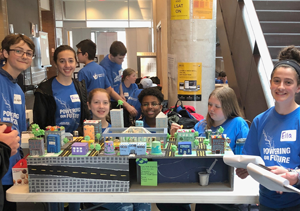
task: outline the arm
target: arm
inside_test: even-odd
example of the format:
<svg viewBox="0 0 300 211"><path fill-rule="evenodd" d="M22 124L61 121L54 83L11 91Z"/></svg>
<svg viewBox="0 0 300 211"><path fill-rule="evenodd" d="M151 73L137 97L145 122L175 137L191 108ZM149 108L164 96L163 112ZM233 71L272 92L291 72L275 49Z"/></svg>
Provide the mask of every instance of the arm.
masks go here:
<svg viewBox="0 0 300 211"><path fill-rule="evenodd" d="M120 85L120 96L124 102L125 100L126 102L126 98L124 97L122 85L123 82L121 82Z"/></svg>
<svg viewBox="0 0 300 211"><path fill-rule="evenodd" d="M110 87L106 89L107 91L113 99L118 100L122 100L123 102L124 109L125 107L127 110L133 117L137 115L137 110L132 106L122 99L120 95L119 95Z"/></svg>

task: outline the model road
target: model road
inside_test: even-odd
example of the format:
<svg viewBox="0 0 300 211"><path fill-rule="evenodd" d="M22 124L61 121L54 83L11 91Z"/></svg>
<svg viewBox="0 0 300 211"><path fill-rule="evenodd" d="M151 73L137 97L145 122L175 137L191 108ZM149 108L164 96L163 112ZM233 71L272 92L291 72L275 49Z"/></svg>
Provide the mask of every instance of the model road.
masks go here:
<svg viewBox="0 0 300 211"><path fill-rule="evenodd" d="M120 170L104 169L89 168L79 167L56 166L51 166L35 165L33 166L28 166L28 170L29 174L42 175L47 175L66 176L80 178L95 179L112 180L125 181L129 181L129 171Z"/></svg>

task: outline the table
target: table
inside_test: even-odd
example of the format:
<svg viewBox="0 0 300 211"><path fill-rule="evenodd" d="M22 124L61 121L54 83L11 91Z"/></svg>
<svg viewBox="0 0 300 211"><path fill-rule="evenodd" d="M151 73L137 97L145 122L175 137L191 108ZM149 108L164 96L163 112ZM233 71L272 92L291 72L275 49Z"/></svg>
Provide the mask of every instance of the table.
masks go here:
<svg viewBox="0 0 300 211"><path fill-rule="evenodd" d="M243 180L239 178L235 174L234 183L234 191L199 191L165 192L140 192L118 193L46 193L29 193L29 185L16 185L7 190L7 200L13 202L85 202L103 202L107 203L111 202L132 203L209 203L232 204L258 204L259 184L249 176Z"/></svg>

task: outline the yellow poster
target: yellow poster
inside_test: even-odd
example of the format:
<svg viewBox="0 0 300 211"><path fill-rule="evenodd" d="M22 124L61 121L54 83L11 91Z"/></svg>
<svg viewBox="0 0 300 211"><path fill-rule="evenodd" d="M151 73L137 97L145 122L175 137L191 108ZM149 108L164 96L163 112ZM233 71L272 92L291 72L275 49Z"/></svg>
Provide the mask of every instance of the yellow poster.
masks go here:
<svg viewBox="0 0 300 211"><path fill-rule="evenodd" d="M213 7L213 0L193 0L193 19L212 19Z"/></svg>
<svg viewBox="0 0 300 211"><path fill-rule="evenodd" d="M188 19L190 18L189 13L189 0L171 0L171 20L179 20Z"/></svg>
<svg viewBox="0 0 300 211"><path fill-rule="evenodd" d="M178 63L178 99L185 101L201 101L202 86L201 82L202 74L202 63Z"/></svg>

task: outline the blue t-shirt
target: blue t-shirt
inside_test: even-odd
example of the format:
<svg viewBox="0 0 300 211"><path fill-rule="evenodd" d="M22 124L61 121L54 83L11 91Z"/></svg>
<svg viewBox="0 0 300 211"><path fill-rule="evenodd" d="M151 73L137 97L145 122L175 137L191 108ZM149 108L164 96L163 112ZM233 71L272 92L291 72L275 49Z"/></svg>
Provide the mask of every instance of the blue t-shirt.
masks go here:
<svg viewBox="0 0 300 211"><path fill-rule="evenodd" d="M236 118L228 118L223 124L217 127L211 127L212 132L216 132L219 128L221 126L224 128L224 134L226 134L231 140L230 146L233 152L235 152L236 143L237 139L243 138L247 138L247 137L249 130L248 124L246 122L243 118L239 117L234 117ZM196 124L194 128L195 130L199 132L199 136L205 136L205 132L206 122L205 120L202 120Z"/></svg>
<svg viewBox="0 0 300 211"><path fill-rule="evenodd" d="M92 89L99 88L105 89L111 86L109 81L107 77L106 76L106 72L104 68L93 61L84 66L78 73L78 80L80 81L85 80L86 85L88 94Z"/></svg>
<svg viewBox="0 0 300 211"><path fill-rule="evenodd" d="M1 121L5 122L9 122L13 123L12 129L18 131L20 138L22 131L26 131L25 100L24 94L23 92L17 83L13 83L7 76L2 75L4 70L1 67L0 72L0 111L0 115ZM9 167L8 171L2 179L2 185L13 185L12 172L12 168L21 158L19 150L16 154L10 157ZM5 70L4 74L8 74ZM19 143L21 144L21 140Z"/></svg>
<svg viewBox="0 0 300 211"><path fill-rule="evenodd" d="M215 78L215 84L225 84L222 82L224 81L216 78ZM228 83L227 79L225 83L228 84Z"/></svg>
<svg viewBox="0 0 300 211"><path fill-rule="evenodd" d="M108 127L107 128L110 128L111 126L110 122L109 124L108 122ZM104 132L106 128L103 128L102 129L102 134Z"/></svg>
<svg viewBox="0 0 300 211"><path fill-rule="evenodd" d="M133 91L137 89L138 89L138 88L137 84L134 83L132 84L127 88L124 83L123 81L122 84L123 94L126 99L126 102L131 94L132 96Z"/></svg>
<svg viewBox="0 0 300 211"><path fill-rule="evenodd" d="M65 127L65 131L68 132L73 133L78 127L80 122L81 108L81 104L79 96L76 90L73 81L70 86L65 86L59 83L55 78L52 82L52 89L57 108L55 113L55 117L56 125L59 126L63 126Z"/></svg>
<svg viewBox="0 0 300 211"><path fill-rule="evenodd" d="M99 63L106 71L106 74L110 83L111 87L115 90L116 94L117 92L120 96L120 87L123 70L121 65L118 64L113 62L109 59L108 55L106 55L104 59ZM111 101L115 101L113 98Z"/></svg>
<svg viewBox="0 0 300 211"><path fill-rule="evenodd" d="M141 105L138 99L138 95L141 93L142 89L135 89L131 94L128 99L127 102L127 103L131 105L136 109L138 113L136 117L136 119L140 119L139 118L141 115Z"/></svg>
<svg viewBox="0 0 300 211"><path fill-rule="evenodd" d="M243 149L243 154L260 156L264 161L266 166L281 166L285 168L290 168L294 169L300 165L300 146L298 136L300 139L300 108L298 108L289 114L285 115L281 115L276 112L275 107L273 107L258 115L252 122L249 133ZM260 203L265 206L273 208L285 208L295 206L300 204L300 195L295 193L290 193L284 192L283 194L279 194L264 187L265 186L260 185Z"/></svg>

